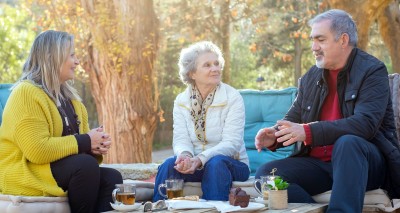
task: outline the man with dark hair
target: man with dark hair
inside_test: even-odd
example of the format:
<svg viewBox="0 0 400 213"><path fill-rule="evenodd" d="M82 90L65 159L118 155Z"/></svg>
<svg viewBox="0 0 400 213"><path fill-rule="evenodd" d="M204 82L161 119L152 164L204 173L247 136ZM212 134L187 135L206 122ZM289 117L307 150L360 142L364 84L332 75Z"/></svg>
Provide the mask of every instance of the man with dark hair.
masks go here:
<svg viewBox="0 0 400 213"><path fill-rule="evenodd" d="M312 196L332 189L328 212L362 212L365 191L380 188L388 189L389 195L393 198L398 197L400 193L400 153L396 133L389 86L387 69L383 63L374 57L356 47L357 41L357 29L352 17L344 11L335 9L318 15L308 22L312 29L310 37L312 41L312 49L316 63L301 79L297 98L283 120L277 121L277 126L261 129L255 139L255 146L260 151L264 146L271 150L296 143L296 151L292 157L267 163L257 169L256 178L268 174L273 168L277 168L277 174L290 183L288 190L289 202L298 202L314 203Z"/></svg>

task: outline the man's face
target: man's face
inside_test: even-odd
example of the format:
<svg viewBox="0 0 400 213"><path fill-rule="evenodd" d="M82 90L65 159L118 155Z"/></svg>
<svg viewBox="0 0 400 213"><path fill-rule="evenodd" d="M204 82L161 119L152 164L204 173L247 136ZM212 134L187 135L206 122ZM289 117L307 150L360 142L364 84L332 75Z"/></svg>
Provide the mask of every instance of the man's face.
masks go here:
<svg viewBox="0 0 400 213"><path fill-rule="evenodd" d="M324 20L313 24L310 37L312 41L312 46L311 48L315 57L317 67L326 69L330 70L334 70L341 69L344 65L346 61L343 58L343 49L342 45L343 41L343 35L342 34L336 42L334 32L330 31L331 21L329 20Z"/></svg>

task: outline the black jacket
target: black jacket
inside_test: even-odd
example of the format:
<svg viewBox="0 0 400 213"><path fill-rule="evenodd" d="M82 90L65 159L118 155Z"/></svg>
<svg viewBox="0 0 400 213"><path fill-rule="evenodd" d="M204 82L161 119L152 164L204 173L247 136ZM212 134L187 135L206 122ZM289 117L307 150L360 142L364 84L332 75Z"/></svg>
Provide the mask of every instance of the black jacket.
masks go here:
<svg viewBox="0 0 400 213"><path fill-rule="evenodd" d="M286 115L284 119L298 123L308 123L310 127L312 135L313 146L322 146L334 144L339 137L345 135L355 135L364 138L377 146L386 158L387 166L386 182L384 187L392 198L396 198L400 197L400 150L396 134L396 130L394 122L394 116L392 107L387 69L383 63L374 57L359 49L354 48L343 70L338 74L337 89L341 112L344 118L333 121L319 121L320 111L323 103L328 93L328 88L325 77L328 71L313 66L300 80L298 95L292 106ZM299 142L297 146L296 156L307 156L311 147L305 147L304 144Z"/></svg>

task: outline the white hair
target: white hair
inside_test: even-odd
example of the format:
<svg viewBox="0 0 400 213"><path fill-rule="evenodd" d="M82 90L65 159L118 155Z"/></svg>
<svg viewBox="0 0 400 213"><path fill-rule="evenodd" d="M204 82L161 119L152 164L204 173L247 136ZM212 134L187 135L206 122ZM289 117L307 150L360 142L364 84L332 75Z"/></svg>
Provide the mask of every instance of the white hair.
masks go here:
<svg viewBox="0 0 400 213"><path fill-rule="evenodd" d="M179 59L178 64L179 68L179 72L180 78L184 84L192 84L194 83L193 79L190 78L189 74L196 71L197 61L198 57L202 54L211 52L216 54L218 58L218 61L220 65L222 71L225 62L220 49L213 43L209 41L200 41L202 42L198 42L191 45L187 48L182 49Z"/></svg>

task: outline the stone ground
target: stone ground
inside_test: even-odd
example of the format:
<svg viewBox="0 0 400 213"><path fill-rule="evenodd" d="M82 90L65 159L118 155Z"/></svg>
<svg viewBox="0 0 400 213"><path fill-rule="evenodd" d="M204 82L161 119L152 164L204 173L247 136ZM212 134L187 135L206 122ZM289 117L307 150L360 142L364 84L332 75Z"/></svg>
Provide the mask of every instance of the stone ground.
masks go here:
<svg viewBox="0 0 400 213"><path fill-rule="evenodd" d="M165 149L154 151L152 153L152 161L153 163L157 163L161 164L165 159L173 155L173 151L171 147L170 149Z"/></svg>

